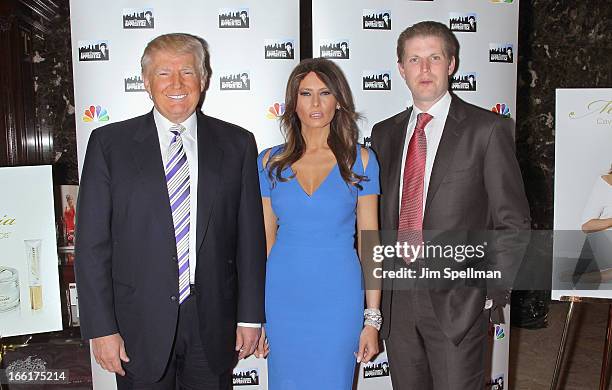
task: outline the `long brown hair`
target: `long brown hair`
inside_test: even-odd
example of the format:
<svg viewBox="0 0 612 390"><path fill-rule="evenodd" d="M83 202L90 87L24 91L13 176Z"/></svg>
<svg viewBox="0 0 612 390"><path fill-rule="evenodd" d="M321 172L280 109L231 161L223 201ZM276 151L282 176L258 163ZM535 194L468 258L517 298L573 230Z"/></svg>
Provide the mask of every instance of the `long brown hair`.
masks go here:
<svg viewBox="0 0 612 390"><path fill-rule="evenodd" d="M281 118L281 125L285 138L285 146L277 153L270 157L267 165L269 177L273 182L277 180L283 182L293 178L295 174L288 178L282 177L282 171L300 159L305 152L306 144L301 132L301 123L296 112L299 88L300 83L309 72L314 72L330 91L337 101L339 106L330 124L330 131L327 142L337 161L341 176L346 183L360 187L359 182L366 178L353 172L352 167L356 160L358 137L359 130L356 122L361 116L356 112L351 91L347 81L342 71L336 64L329 60L321 58L314 58L301 61L292 72L287 83L285 102L285 111Z"/></svg>

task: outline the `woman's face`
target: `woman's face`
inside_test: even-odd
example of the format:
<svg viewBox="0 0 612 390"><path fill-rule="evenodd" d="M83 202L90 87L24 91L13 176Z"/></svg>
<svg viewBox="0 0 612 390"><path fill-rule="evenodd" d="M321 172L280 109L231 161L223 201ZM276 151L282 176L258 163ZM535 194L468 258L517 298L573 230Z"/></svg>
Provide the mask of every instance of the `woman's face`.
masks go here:
<svg viewBox="0 0 612 390"><path fill-rule="evenodd" d="M301 123L302 130L309 129L313 129L328 128L335 114L337 103L336 99L327 87L314 72L309 72L299 84L296 111Z"/></svg>

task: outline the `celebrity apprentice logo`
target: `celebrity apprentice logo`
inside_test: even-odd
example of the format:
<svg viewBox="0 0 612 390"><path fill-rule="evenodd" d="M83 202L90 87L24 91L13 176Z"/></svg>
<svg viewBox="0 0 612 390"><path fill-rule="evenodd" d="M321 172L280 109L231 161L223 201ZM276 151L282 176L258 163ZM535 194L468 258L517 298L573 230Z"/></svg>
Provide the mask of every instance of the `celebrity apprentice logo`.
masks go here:
<svg viewBox="0 0 612 390"><path fill-rule="evenodd" d="M240 72L222 75L220 78L220 90L224 91L227 90L250 90L250 78L248 70Z"/></svg>
<svg viewBox="0 0 612 390"><path fill-rule="evenodd" d="M99 105L92 105L84 110L84 115L82 119L85 122L105 122L110 120L109 115L107 110Z"/></svg>
<svg viewBox="0 0 612 390"><path fill-rule="evenodd" d="M234 371L232 377L232 381L234 386L242 386L259 385L260 381L259 374L257 369L250 369L252 370L238 371Z"/></svg>
<svg viewBox="0 0 612 390"><path fill-rule="evenodd" d="M390 72L388 69L383 71L364 71L362 74L362 86L363 90L391 90L391 85Z"/></svg>
<svg viewBox="0 0 612 390"><path fill-rule="evenodd" d="M103 40L101 41L78 41L78 47L79 61L109 61L109 45L107 40Z"/></svg>
<svg viewBox="0 0 612 390"><path fill-rule="evenodd" d="M364 137L363 142L363 146L367 148L371 147L371 137Z"/></svg>
<svg viewBox="0 0 612 390"><path fill-rule="evenodd" d="M370 363L364 366L363 375L364 379L372 378L389 376L389 365L388 361L384 360L379 363L375 364L374 363Z"/></svg>
<svg viewBox="0 0 612 390"><path fill-rule="evenodd" d="M363 29L378 30L391 30L391 14L390 10L363 9Z"/></svg>
<svg viewBox="0 0 612 390"><path fill-rule="evenodd" d="M496 105L491 108L491 111L500 115L504 118L511 118L511 115L509 107L504 103L497 103Z"/></svg>
<svg viewBox="0 0 612 390"><path fill-rule="evenodd" d="M491 379L491 381L487 383L487 388L491 390L504 390L504 377L503 375L499 375Z"/></svg>
<svg viewBox="0 0 612 390"><path fill-rule="evenodd" d="M294 40L290 39L285 40L273 39L266 39L264 42L265 59L294 59L295 54L294 49Z"/></svg>
<svg viewBox="0 0 612 390"><path fill-rule="evenodd" d="M218 17L219 23L219 28L249 28L250 23L249 10L248 8L235 8L231 9L227 8L219 9L219 13Z"/></svg>
<svg viewBox="0 0 612 390"><path fill-rule="evenodd" d="M451 31L460 32L477 32L477 15L474 13L459 13L451 12L449 15L449 27Z"/></svg>
<svg viewBox="0 0 612 390"><path fill-rule="evenodd" d="M492 4L493 3L502 3L509 4L513 3L514 0L490 0Z"/></svg>
<svg viewBox="0 0 612 390"><path fill-rule="evenodd" d="M452 77L451 84L451 90L456 91L477 91L477 74L473 72L469 73L457 73Z"/></svg>
<svg viewBox="0 0 612 390"><path fill-rule="evenodd" d="M146 91L142 77L139 75L135 76L129 76L124 79L124 91L127 92L142 92Z"/></svg>
<svg viewBox="0 0 612 390"><path fill-rule="evenodd" d="M154 29L154 14L152 8L144 8L142 9L123 9L123 29Z"/></svg>
<svg viewBox="0 0 612 390"><path fill-rule="evenodd" d="M339 40L320 40L320 57L324 58L333 59L350 59L349 39L341 39Z"/></svg>
<svg viewBox="0 0 612 390"><path fill-rule="evenodd" d="M489 52L490 62L509 63L513 63L514 54L513 53L513 45L509 43L504 44L494 43L489 44L490 49Z"/></svg>

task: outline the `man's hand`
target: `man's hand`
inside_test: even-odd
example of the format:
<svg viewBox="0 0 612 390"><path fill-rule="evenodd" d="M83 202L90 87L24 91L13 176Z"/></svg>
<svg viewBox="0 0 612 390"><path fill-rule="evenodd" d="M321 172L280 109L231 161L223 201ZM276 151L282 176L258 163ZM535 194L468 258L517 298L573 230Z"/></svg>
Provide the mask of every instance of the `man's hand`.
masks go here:
<svg viewBox="0 0 612 390"><path fill-rule="evenodd" d="M130 360L126 353L123 339L118 333L92 339L92 343L93 353L96 361L104 370L124 376L125 372L121 365L121 361L125 362L129 362Z"/></svg>
<svg viewBox="0 0 612 390"><path fill-rule="evenodd" d="M247 327L238 326L236 333L236 345L235 350L239 352L238 359L243 359L249 356L254 352L258 345L259 339L261 335L261 328L257 328Z"/></svg>

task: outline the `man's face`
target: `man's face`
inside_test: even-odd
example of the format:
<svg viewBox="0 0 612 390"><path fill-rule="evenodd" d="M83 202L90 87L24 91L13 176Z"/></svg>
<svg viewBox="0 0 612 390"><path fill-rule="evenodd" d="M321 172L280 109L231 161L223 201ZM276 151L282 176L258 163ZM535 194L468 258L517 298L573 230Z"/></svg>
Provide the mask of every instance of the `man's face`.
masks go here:
<svg viewBox="0 0 612 390"><path fill-rule="evenodd" d="M146 21L149 22L150 22L152 15L148 13L146 13L145 16Z"/></svg>
<svg viewBox="0 0 612 390"><path fill-rule="evenodd" d="M286 47L286 51L291 52L292 50L292 45L290 44L286 44L285 49Z"/></svg>
<svg viewBox="0 0 612 390"><path fill-rule="evenodd" d="M103 55L106 51L106 47L105 45L101 45L100 48L101 53L103 53Z"/></svg>
<svg viewBox="0 0 612 390"><path fill-rule="evenodd" d="M448 77L454 71L455 63L454 57L449 59L444 52L444 44L441 38L434 36L418 36L407 40L404 44L404 52L402 61L398 65L399 71L402 77L405 81L413 96L414 104L422 110L426 111L445 94L448 89Z"/></svg>
<svg viewBox="0 0 612 390"><path fill-rule="evenodd" d="M152 53L151 60L143 76L145 88L149 93L157 110L166 118L173 123L180 123L189 117L195 110L207 79L200 74L193 54L179 54L162 51L156 51Z"/></svg>

